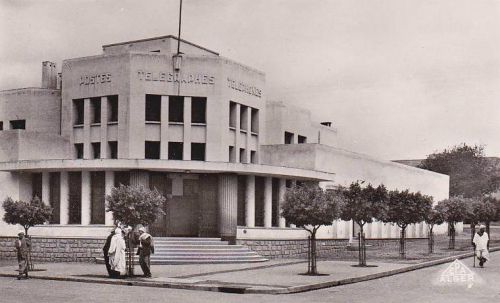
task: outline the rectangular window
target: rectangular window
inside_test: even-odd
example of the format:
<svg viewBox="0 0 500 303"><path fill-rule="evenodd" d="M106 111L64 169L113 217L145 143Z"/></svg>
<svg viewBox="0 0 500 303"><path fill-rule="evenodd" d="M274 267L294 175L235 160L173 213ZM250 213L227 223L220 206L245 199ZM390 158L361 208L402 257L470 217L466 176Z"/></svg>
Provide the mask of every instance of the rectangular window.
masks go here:
<svg viewBox="0 0 500 303"><path fill-rule="evenodd" d="M105 173L102 171L98 171L94 172L91 172L90 176L91 186L91 224L105 224Z"/></svg>
<svg viewBox="0 0 500 303"><path fill-rule="evenodd" d="M25 129L26 125L25 124L25 120L11 120L10 123L10 128L13 129Z"/></svg>
<svg viewBox="0 0 500 303"><path fill-rule="evenodd" d="M248 126L248 107L246 106L241 105L240 108L240 129L242 130L246 130L248 129L247 124Z"/></svg>
<svg viewBox="0 0 500 303"><path fill-rule="evenodd" d="M235 128L236 126L236 116L237 104L234 102L230 101L229 106L229 127Z"/></svg>
<svg viewBox="0 0 500 303"><path fill-rule="evenodd" d="M115 171L114 174L114 187L118 187L121 185L128 186L130 183L130 172L128 171Z"/></svg>
<svg viewBox="0 0 500 303"><path fill-rule="evenodd" d="M82 179L81 176L81 172L68 172L69 202L69 224L81 224L81 184Z"/></svg>
<svg viewBox="0 0 500 303"><path fill-rule="evenodd" d="M117 159L118 157L118 142L116 141L109 141L108 144L108 154L109 154L108 158L113 159Z"/></svg>
<svg viewBox="0 0 500 303"><path fill-rule="evenodd" d="M244 148L240 148L239 154L240 158L240 163L247 163L246 154L246 150Z"/></svg>
<svg viewBox="0 0 500 303"><path fill-rule="evenodd" d="M254 108L251 108L251 132L256 133L260 132L259 131L259 110Z"/></svg>
<svg viewBox="0 0 500 303"><path fill-rule="evenodd" d="M183 160L183 143L181 142L169 142L168 145L168 159L175 160Z"/></svg>
<svg viewBox="0 0 500 303"><path fill-rule="evenodd" d="M160 159L160 142L158 141L145 141L145 159Z"/></svg>
<svg viewBox="0 0 500 303"><path fill-rule="evenodd" d="M191 143L191 160L200 161L205 161L205 143Z"/></svg>
<svg viewBox="0 0 500 303"><path fill-rule="evenodd" d="M193 97L192 99L191 120L192 123L200 123L205 124L206 122L206 98L202 97Z"/></svg>
<svg viewBox="0 0 500 303"><path fill-rule="evenodd" d="M93 159L100 159L100 149L101 147L100 142L93 142L92 144L91 142L92 150Z"/></svg>
<svg viewBox="0 0 500 303"><path fill-rule="evenodd" d="M307 138L304 136L298 135L298 142L299 144L303 144L307 143Z"/></svg>
<svg viewBox="0 0 500 303"><path fill-rule="evenodd" d="M3 129L3 121L0 121L0 131L4 130Z"/></svg>
<svg viewBox="0 0 500 303"><path fill-rule="evenodd" d="M73 102L73 119L74 125L83 125L84 123L84 99L74 99Z"/></svg>
<svg viewBox="0 0 500 303"><path fill-rule="evenodd" d="M250 163L255 163L253 164L257 163L256 151L251 151L250 156Z"/></svg>
<svg viewBox="0 0 500 303"><path fill-rule="evenodd" d="M75 152L75 158L78 159L83 159L83 143L76 143L78 144L74 144Z"/></svg>
<svg viewBox="0 0 500 303"><path fill-rule="evenodd" d="M236 155L234 146L229 146L229 162L234 163L236 162Z"/></svg>
<svg viewBox="0 0 500 303"><path fill-rule="evenodd" d="M42 199L42 173L33 173L31 174L32 188L32 197L38 197L41 201ZM49 201L45 201L43 202L47 202Z"/></svg>
<svg viewBox="0 0 500 303"><path fill-rule="evenodd" d="M90 98L91 111L92 115L91 123L101 123L101 99L100 97Z"/></svg>
<svg viewBox="0 0 500 303"><path fill-rule="evenodd" d="M176 122L183 123L184 121L184 97L180 96L170 96L169 99L169 122Z"/></svg>
<svg viewBox="0 0 500 303"><path fill-rule="evenodd" d="M294 134L289 132L285 132L284 135L284 143L287 144L293 144L293 142Z"/></svg>
<svg viewBox="0 0 500 303"><path fill-rule="evenodd" d="M60 173L56 172L51 172L50 175L50 182L49 180L50 186L49 184L50 190L49 197L50 201L50 205L53 210L50 222L52 224L60 224Z"/></svg>
<svg viewBox="0 0 500 303"><path fill-rule="evenodd" d="M161 96L159 95L155 95L147 94L146 96L145 121L158 122L162 121L161 120Z"/></svg>
<svg viewBox="0 0 500 303"><path fill-rule="evenodd" d="M118 122L118 95L112 95L107 97L108 101L108 122Z"/></svg>

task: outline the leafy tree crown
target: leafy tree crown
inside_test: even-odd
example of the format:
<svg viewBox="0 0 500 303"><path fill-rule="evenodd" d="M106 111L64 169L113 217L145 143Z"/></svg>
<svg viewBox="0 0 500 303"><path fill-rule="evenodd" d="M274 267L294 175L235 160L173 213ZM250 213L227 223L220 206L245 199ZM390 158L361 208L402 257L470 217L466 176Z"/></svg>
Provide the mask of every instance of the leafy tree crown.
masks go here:
<svg viewBox="0 0 500 303"><path fill-rule="evenodd" d="M469 209L469 205L474 201L469 198L465 198L461 196L452 197L441 201L436 205L436 209L444 215L445 221L451 224L454 224L458 222L464 221L469 215L470 210Z"/></svg>
<svg viewBox="0 0 500 303"><path fill-rule="evenodd" d="M381 218L385 208L385 202L388 194L386 188L382 185L375 188L370 184L363 188L359 181L350 184L348 188L341 190L345 199L345 201L341 209L340 218L343 220L352 220L362 226L366 223L371 223L375 219Z"/></svg>
<svg viewBox="0 0 500 303"><path fill-rule="evenodd" d="M322 225L331 225L335 219L339 217L339 207L342 202L342 196L336 191L324 191L316 185L308 184L296 186L287 189L282 206L282 216L290 223L303 228L313 233Z"/></svg>
<svg viewBox="0 0 500 303"><path fill-rule="evenodd" d="M4 211L4 216L3 220L9 224L18 224L23 226L26 231L31 227L36 225L43 224L51 219L53 209L47 205L42 202L39 198L35 196L29 202L21 201L15 201L9 197L4 200L3 205Z"/></svg>
<svg viewBox="0 0 500 303"><path fill-rule="evenodd" d="M118 187L113 188L110 195L106 196L108 203L106 211L112 211L115 220L117 220L127 225L134 226L141 224L145 226L150 225L154 222L159 214L164 214L163 205L166 201L165 197L157 190L149 190L142 186L127 186L121 185Z"/></svg>
<svg viewBox="0 0 500 303"><path fill-rule="evenodd" d="M432 197L420 194L420 192L414 193L407 190L402 191L392 190L388 195L386 210L383 217L383 221L395 223L402 228L406 228L408 225L424 221L428 213L432 208Z"/></svg>

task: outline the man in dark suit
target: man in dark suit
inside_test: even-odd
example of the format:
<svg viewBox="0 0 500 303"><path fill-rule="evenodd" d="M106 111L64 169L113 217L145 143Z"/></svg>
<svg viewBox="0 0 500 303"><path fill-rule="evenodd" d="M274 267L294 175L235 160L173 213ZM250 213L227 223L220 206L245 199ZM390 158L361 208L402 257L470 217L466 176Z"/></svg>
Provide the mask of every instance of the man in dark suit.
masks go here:
<svg viewBox="0 0 500 303"><path fill-rule="evenodd" d="M109 253L108 253L110 246L112 237L114 236L115 232L115 230L113 229L108 236L106 240L105 244L103 248L103 252L104 258L105 263L108 274L109 277L113 277L115 276L115 272L111 269L111 266L109 262Z"/></svg>
<svg viewBox="0 0 500 303"><path fill-rule="evenodd" d="M15 240L15 247L17 252L17 256L19 268L18 280L20 280L25 274L25 278L28 279L28 260L29 248L31 245L30 239L25 237L24 231L19 231L18 234L18 239Z"/></svg>
<svg viewBox="0 0 500 303"><path fill-rule="evenodd" d="M138 237L139 247L137 253L139 256L139 261L140 265L145 277L151 278L150 263L150 256L153 252L154 255L154 246L153 239L151 235L147 233L144 227L140 227L138 231L139 231L139 239Z"/></svg>

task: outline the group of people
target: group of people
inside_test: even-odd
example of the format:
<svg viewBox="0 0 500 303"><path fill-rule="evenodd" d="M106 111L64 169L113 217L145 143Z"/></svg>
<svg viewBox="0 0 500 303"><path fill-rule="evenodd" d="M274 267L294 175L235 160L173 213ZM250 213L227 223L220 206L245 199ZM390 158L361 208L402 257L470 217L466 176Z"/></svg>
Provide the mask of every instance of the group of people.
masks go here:
<svg viewBox="0 0 500 303"><path fill-rule="evenodd" d="M130 246L138 246L137 255L139 255L139 263L145 277L150 278L151 276L150 263L150 257L154 252L154 246L153 237L148 233L144 227L140 227L137 232L133 232L130 227L123 226L119 226L112 230L107 238L103 250L104 258L109 277L114 278L118 278L126 274L127 270L126 265L126 256L125 252L127 247L125 239L129 240Z"/></svg>

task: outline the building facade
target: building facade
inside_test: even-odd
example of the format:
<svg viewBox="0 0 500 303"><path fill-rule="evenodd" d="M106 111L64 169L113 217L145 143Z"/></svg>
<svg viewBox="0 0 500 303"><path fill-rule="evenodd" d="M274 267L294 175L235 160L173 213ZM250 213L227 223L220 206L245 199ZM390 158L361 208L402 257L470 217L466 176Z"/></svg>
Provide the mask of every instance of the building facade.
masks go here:
<svg viewBox="0 0 500 303"><path fill-rule="evenodd" d="M42 66L42 87L0 91L0 197L27 200L36 195L55 210L50 223L32 228L32 234L44 237L66 236L103 238L113 223L112 213L105 211L105 197L113 187L123 184L139 185L157 189L167 197L166 215L161 215L150 229L154 236L219 237L230 240L299 239L306 235L304 231L289 224L280 215L280 204L288 187L296 182L313 181L328 187L363 180L374 185L385 184L388 188L409 189L433 196L436 201L448 197L448 176L378 159L344 150L337 144L337 131L331 124L312 121L309 111L266 99L264 73L225 58L212 51L184 40L180 42L181 55L176 52L178 40L173 35L155 38L105 45L102 55L64 60L61 74L57 73L55 63L44 62ZM319 231L319 238L350 238L355 231L352 223L339 221ZM367 236L373 238L397 237L398 229L391 224L373 223L367 229ZM410 227L409 237L425 237L424 223ZM0 236L13 235L16 228L0 222Z"/></svg>

